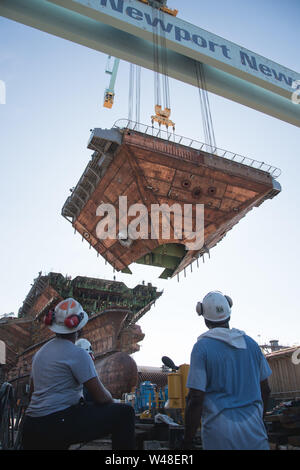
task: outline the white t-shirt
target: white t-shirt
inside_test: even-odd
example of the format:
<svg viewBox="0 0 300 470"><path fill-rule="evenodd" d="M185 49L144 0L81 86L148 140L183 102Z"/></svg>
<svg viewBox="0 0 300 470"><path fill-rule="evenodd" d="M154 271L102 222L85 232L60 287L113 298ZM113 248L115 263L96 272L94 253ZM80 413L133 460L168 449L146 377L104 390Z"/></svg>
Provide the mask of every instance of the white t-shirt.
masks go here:
<svg viewBox="0 0 300 470"><path fill-rule="evenodd" d="M68 340L56 337L47 343L34 355L31 374L34 385L34 391L32 395L30 403L26 411L27 415L33 417L41 417L67 408L78 403L82 395L82 384L94 377L98 376L93 362L89 354L84 350Z"/></svg>

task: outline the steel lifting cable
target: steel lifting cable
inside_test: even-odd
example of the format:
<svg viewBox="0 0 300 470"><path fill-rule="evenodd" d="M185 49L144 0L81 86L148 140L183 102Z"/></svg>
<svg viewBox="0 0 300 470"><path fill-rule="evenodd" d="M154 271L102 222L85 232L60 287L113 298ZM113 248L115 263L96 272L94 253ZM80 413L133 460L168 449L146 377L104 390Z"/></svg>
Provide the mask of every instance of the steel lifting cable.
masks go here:
<svg viewBox="0 0 300 470"><path fill-rule="evenodd" d="M157 10L157 9L153 7L152 8L152 15L153 37L153 59L154 81L154 88L155 104L159 105L163 104L161 103L160 82L160 69L159 52L159 48L158 35L155 30L155 23L157 22L158 25Z"/></svg>
<svg viewBox="0 0 300 470"><path fill-rule="evenodd" d="M140 105L141 87L141 68L140 66L136 66L136 121L139 125L140 121Z"/></svg>
<svg viewBox="0 0 300 470"><path fill-rule="evenodd" d="M129 88L128 107L128 120L130 123L133 119L133 103L134 83L134 64L130 64L129 81Z"/></svg>
<svg viewBox="0 0 300 470"><path fill-rule="evenodd" d="M214 151L216 148L216 142L212 118L211 111L207 89L206 82L205 73L203 65L201 62L195 61L195 64L197 80L199 93L202 119L203 128L205 143L211 147Z"/></svg>
<svg viewBox="0 0 300 470"><path fill-rule="evenodd" d="M153 58L154 80L154 88L155 104L170 109L170 90L169 86L168 63L165 31L163 26L164 24L164 13L159 9L152 7L153 42ZM161 35L158 34L159 23L161 28ZM155 26L157 27L157 31L155 30Z"/></svg>
<svg viewBox="0 0 300 470"><path fill-rule="evenodd" d="M129 85L128 108L128 121L133 123L134 119L138 124L140 121L140 107L141 85L141 67L130 63ZM134 114L134 97L135 99L135 117ZM135 94L134 92L135 89Z"/></svg>
<svg viewBox="0 0 300 470"><path fill-rule="evenodd" d="M164 107L166 108L170 108L170 91L169 87L168 64L168 60L166 42L166 37L164 29L162 27L161 44L161 53L162 73L163 89L164 103ZM164 14L160 9L159 11L159 17L161 24L163 24L164 18L163 19Z"/></svg>

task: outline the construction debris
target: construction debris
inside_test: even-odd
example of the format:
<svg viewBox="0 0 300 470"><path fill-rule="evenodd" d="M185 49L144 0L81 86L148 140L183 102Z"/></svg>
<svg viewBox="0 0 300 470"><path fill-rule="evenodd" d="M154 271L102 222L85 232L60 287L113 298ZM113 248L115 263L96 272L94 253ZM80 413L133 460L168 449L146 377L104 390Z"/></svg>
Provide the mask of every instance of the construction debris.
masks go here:
<svg viewBox="0 0 300 470"><path fill-rule="evenodd" d="M271 411L266 413L265 420L267 428L269 440L275 447L277 449L281 446L287 445L300 448L300 400L294 401L282 402Z"/></svg>

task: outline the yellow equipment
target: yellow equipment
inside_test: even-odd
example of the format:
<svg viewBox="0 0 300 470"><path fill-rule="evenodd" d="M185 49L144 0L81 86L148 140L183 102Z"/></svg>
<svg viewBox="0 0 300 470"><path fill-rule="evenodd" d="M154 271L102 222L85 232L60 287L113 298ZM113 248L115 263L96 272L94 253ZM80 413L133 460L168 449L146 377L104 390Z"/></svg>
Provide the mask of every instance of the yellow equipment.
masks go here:
<svg viewBox="0 0 300 470"><path fill-rule="evenodd" d="M168 14L173 16L177 16L178 12L178 10L176 9L173 10L169 8L165 5L161 5L159 9L164 12ZM148 1L150 0L138 0L141 2L149 5L151 2Z"/></svg>
<svg viewBox="0 0 300 470"><path fill-rule="evenodd" d="M165 38L160 38L162 51L159 52L158 43L158 35L157 37L157 43L155 46L154 56L156 63L156 67L157 95L155 99L156 104L155 107L155 115L151 116L152 126L156 121L160 126L163 125L167 128L172 127L175 132L175 123L169 119L171 112L169 98L169 90L167 68L167 62ZM167 0L138 0L141 2L150 6L154 9L156 9L173 16L177 16L179 10L173 10L167 7ZM158 90L160 87L160 74L164 75L164 88L165 97L164 110L160 102L160 96ZM153 21L153 27L157 27L158 23L162 23L162 19L157 17ZM161 53L162 55L161 59L158 58Z"/></svg>
<svg viewBox="0 0 300 470"><path fill-rule="evenodd" d="M139 418L142 419L152 419L151 409L150 411L149 409L144 411L140 414Z"/></svg>
<svg viewBox="0 0 300 470"><path fill-rule="evenodd" d="M175 366L174 362L167 356L162 356L162 363L173 371L168 374L168 407L167 409L175 420L179 420L180 422L184 422L184 416L186 404L186 397L188 393L188 389L186 386L189 369L190 366L187 364L183 364L179 367Z"/></svg>
<svg viewBox="0 0 300 470"><path fill-rule="evenodd" d="M114 102L114 98L115 94L111 92L106 92L104 98L104 102L103 106L110 109L112 108Z"/></svg>
<svg viewBox="0 0 300 470"><path fill-rule="evenodd" d="M162 109L162 105L155 105L155 115L151 116L152 121L152 125L153 124L155 120L159 125L159 126L164 125L168 128L168 127L172 127L174 131L175 129L175 123L169 119L171 113L171 109L169 108Z"/></svg>
<svg viewBox="0 0 300 470"><path fill-rule="evenodd" d="M110 56L108 56L105 73L106 72L109 76L110 74L110 78L109 87L105 89L104 97L104 101L103 106L107 108L111 109L114 103L115 91L115 85L119 66L120 60L120 59Z"/></svg>
<svg viewBox="0 0 300 470"><path fill-rule="evenodd" d="M169 408L174 409L181 409L183 415L185 410L186 402L186 397L188 393L188 389L186 387L187 378L189 370L189 364L184 364L179 367L177 372L173 372L168 375L168 392Z"/></svg>

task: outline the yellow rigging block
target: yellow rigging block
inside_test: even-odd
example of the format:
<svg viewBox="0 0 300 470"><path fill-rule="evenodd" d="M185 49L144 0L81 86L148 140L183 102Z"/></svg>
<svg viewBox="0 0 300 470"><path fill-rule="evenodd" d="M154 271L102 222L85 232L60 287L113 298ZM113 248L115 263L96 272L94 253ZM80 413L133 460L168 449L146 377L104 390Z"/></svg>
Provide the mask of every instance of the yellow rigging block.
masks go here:
<svg viewBox="0 0 300 470"><path fill-rule="evenodd" d="M159 9L165 13L166 13L173 16L177 16L178 12L179 11L175 9L173 10L171 9L166 6L162 5ZM149 1L147 0L138 0L141 2L150 5Z"/></svg>
<svg viewBox="0 0 300 470"><path fill-rule="evenodd" d="M165 125L168 129L168 127L172 127L174 131L175 129L175 123L171 120L169 118L171 113L171 109L169 108L162 109L162 105L155 105L155 115L151 115L152 125L155 121L156 122L160 125L158 126Z"/></svg>
<svg viewBox="0 0 300 470"><path fill-rule="evenodd" d="M114 98L115 94L111 92L106 92L105 94L103 106L110 109L112 108L114 102Z"/></svg>

